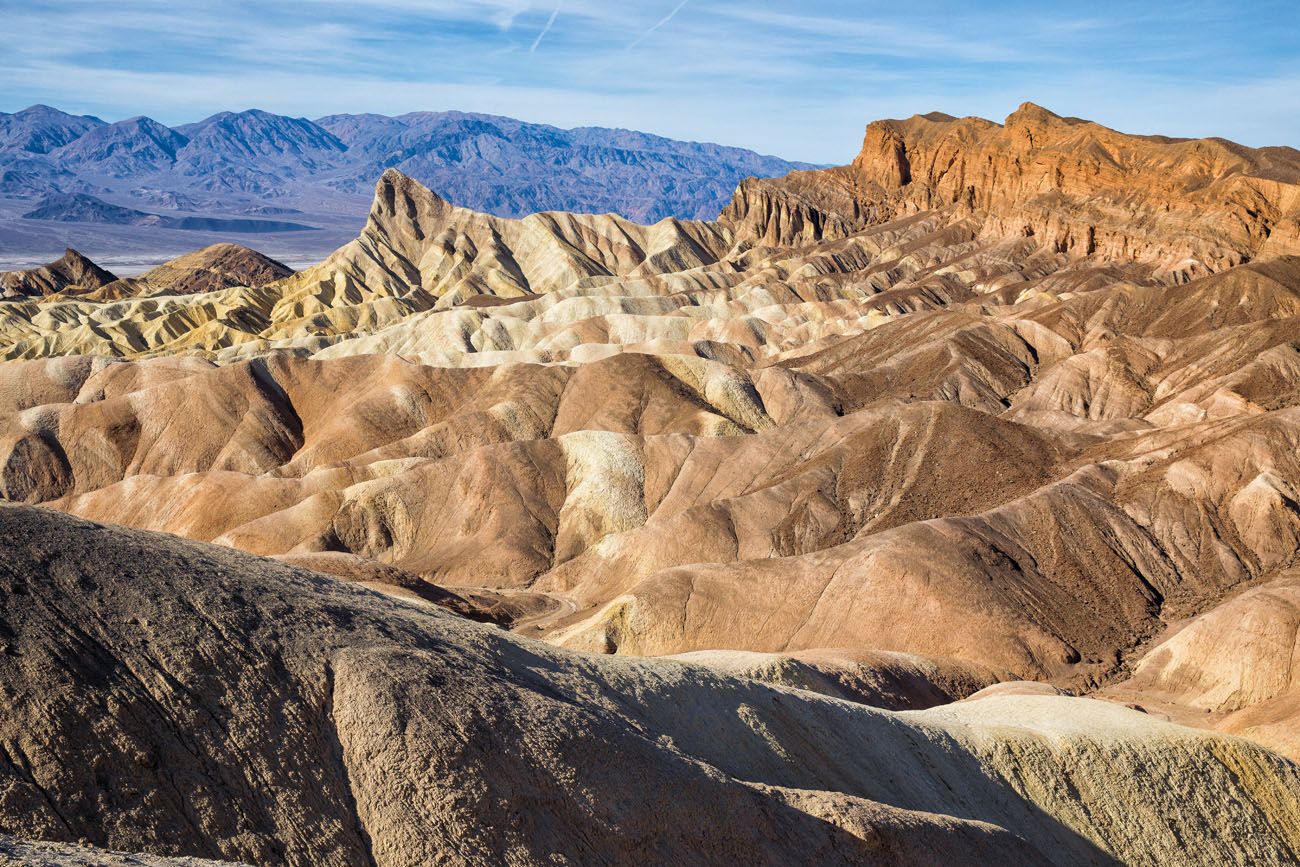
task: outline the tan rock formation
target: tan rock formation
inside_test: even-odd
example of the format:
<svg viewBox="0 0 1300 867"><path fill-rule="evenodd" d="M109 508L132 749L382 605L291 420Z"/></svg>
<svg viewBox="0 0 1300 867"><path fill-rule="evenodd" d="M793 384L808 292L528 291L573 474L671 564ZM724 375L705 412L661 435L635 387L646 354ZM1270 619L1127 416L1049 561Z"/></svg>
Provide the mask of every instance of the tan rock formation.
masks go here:
<svg viewBox="0 0 1300 867"><path fill-rule="evenodd" d="M1250 737L1293 759L1300 759L1300 676L1300 577L1290 570L1279 577L1235 595L1209 611L1172 630L1172 634L1152 646L1134 668L1134 677L1107 690L1108 695L1123 700L1145 701L1179 719Z"/></svg>
<svg viewBox="0 0 1300 867"><path fill-rule="evenodd" d="M153 268L138 277L121 280L104 287L97 295L95 300L114 300L132 296L165 294L182 295L211 292L232 287L247 287L258 288L289 276L295 272L287 266L252 249L234 243L218 243L178 257Z"/></svg>
<svg viewBox="0 0 1300 867"><path fill-rule="evenodd" d="M1300 775L1294 766L1242 740L1180 728L1108 703L1051 696L996 697L899 715L668 662L583 659L418 605L402 603L310 572L219 548L90 524L43 509L0 508L0 587L5 593L0 682L12 709L0 721L0 825L7 833L155 853L294 864L539 863L566 860L785 863L793 858L852 864L1033 862L1050 864L1280 862L1300 850ZM1219 798L1183 797L1192 786Z"/></svg>
<svg viewBox="0 0 1300 867"><path fill-rule="evenodd" d="M1287 374L1300 266L1285 258L1241 267L1176 288L1115 282L1111 267L1059 273L1007 292L925 303L862 325L859 304L833 299L764 273L722 289L660 294L666 287L614 277L510 304L429 311L306 360L282 354L226 365L162 356L143 362L35 361L10 368L2 482L6 496L274 555L346 552L499 602L499 591L537 593L510 620L577 648L658 654L727 647L772 652L840 646L958 658L1011 677L1042 677L1080 688L1122 675L1125 657L1175 618L1215 602L1230 588L1286 561L1289 490L1300 482L1288 452L1294 401L1272 385ZM921 243L929 254L975 242L912 218L863 233L854 244ZM908 279L932 289L853 290L866 297L929 296L955 265L904 270L894 258L870 280ZM676 322L715 329L710 361L670 341L625 344ZM513 364L515 349L465 352L490 334L498 346L567 345L568 364ZM454 357L491 356L501 364L467 369L433 368L362 350ZM829 241L801 258L850 256L850 247Z"/></svg>
<svg viewBox="0 0 1300 867"><path fill-rule="evenodd" d="M1300 152L1287 148L1249 149L1221 139L1185 140L1123 134L1077 118L1065 118L1027 102L1000 125L978 118L957 119L939 113L874 122L867 127L861 152L850 166L823 173L796 173L784 179L750 184L725 216L744 221L761 201L767 202L754 226L765 242L785 244L840 236L865 224L950 207L979 215L985 237L1028 237L1037 247L1080 258L1148 264L1164 279L1184 280L1265 256L1300 253ZM819 226L807 214L823 213Z"/></svg>

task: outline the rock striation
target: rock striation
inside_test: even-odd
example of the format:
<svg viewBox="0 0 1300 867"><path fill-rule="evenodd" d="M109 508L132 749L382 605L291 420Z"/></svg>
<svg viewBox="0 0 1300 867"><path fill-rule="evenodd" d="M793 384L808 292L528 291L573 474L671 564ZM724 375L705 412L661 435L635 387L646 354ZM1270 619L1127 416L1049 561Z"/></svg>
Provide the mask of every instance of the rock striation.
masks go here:
<svg viewBox="0 0 1300 867"><path fill-rule="evenodd" d="M238 244L220 243L181 256L154 267L137 278L129 278L104 287L103 298L164 294L186 295L211 292L234 287L258 288L292 275L294 271L286 265L259 252Z"/></svg>
<svg viewBox="0 0 1300 867"><path fill-rule="evenodd" d="M1215 864L1241 855L1256 862L1282 862L1300 849L1300 777L1292 765L1243 740L1173 726L1112 704L1053 696L1002 696L900 715L672 662L586 659L295 568L220 548L86 523L44 509L0 508L0 581L6 594L0 685L16 710L0 722L0 825L7 833L153 854L286 864L540 863L566 860L782 863L811 856L829 863L1162 863ZM1222 794L1212 801L1181 796L1189 786Z"/></svg>
<svg viewBox="0 0 1300 867"><path fill-rule="evenodd" d="M1300 253L1300 152L1287 148L1249 149L1221 139L1183 140L1123 134L1077 118L1065 118L1027 102L1000 125L978 118L955 118L938 113L874 122L867 127L861 152L851 165L825 172L798 173L782 179L750 182L726 212L732 220L748 222L761 241L784 244L840 236L863 225L928 211L951 209L978 215L985 237L1029 237L1035 246L1073 257L1149 264L1161 279L1183 281L1266 256Z"/></svg>
<svg viewBox="0 0 1300 867"><path fill-rule="evenodd" d="M61 258L38 268L0 273L0 298L6 299L23 298L39 298L56 294L69 295L84 295L100 290L116 280L116 276L100 267L77 251L69 248Z"/></svg>

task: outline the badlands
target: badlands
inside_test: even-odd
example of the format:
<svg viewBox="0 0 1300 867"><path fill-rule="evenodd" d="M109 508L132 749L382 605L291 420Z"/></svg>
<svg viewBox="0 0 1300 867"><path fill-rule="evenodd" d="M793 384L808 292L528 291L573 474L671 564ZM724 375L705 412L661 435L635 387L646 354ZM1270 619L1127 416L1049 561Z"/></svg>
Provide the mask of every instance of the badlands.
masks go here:
<svg viewBox="0 0 1300 867"><path fill-rule="evenodd" d="M718 220L636 224L618 217L545 212L514 221L461 209L392 169L382 176L361 237L298 274L242 248L207 251L122 281L78 255L5 279L0 321L0 659L0 862L413 865L430 863L1287 864L1300 860L1300 256L1300 151L1124 134L1027 103L1001 123L935 114L872 123L852 165L742 182Z"/></svg>

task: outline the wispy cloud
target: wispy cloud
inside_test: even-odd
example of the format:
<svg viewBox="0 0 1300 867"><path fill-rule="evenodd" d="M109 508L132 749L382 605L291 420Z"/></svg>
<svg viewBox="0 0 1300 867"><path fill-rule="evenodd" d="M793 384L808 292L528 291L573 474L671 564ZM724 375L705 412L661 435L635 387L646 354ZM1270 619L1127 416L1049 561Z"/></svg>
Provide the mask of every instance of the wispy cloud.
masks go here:
<svg viewBox="0 0 1300 867"><path fill-rule="evenodd" d="M529 51L531 53L535 53L538 47L549 32L554 24L561 10L562 3L557 1L556 5L545 24L531 45Z"/></svg>
<svg viewBox="0 0 1300 867"><path fill-rule="evenodd" d="M228 0L182 4L164 0L0 0L6 40L0 71L0 112L41 102L114 120L144 113L170 124L192 121L222 109L260 108L301 117L363 110L386 113L453 108L502 114L561 125L621 126L683 138L717 141L816 162L847 161L860 145L863 124L874 118L935 110L1000 119L1025 99L1131 131L1187 135L1218 134L1250 144L1300 144L1300 20L1292 0L1252 0L1252 16L1243 16L1234 0L1150 0L1136 9L1130 0L1096 0L1074 16L1025 0L914 0L904 5L825 0L799 8L785 0L641 0L287 0Z"/></svg>
<svg viewBox="0 0 1300 867"><path fill-rule="evenodd" d="M671 21L687 4L690 0L680 0L672 10L628 44L625 50L631 50L637 46L652 34Z"/></svg>

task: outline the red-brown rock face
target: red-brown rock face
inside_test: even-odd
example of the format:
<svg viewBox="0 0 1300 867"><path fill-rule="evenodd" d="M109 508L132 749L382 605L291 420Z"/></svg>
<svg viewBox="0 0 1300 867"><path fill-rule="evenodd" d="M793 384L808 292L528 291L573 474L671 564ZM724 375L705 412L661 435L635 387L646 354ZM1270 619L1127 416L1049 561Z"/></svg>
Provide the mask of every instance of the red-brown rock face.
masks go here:
<svg viewBox="0 0 1300 867"><path fill-rule="evenodd" d="M982 216L985 238L1026 236L1041 248L1081 258L1144 263L1162 280L1178 282L1263 257L1300 252L1300 152L1287 148L1252 149L1219 139L1184 140L1123 134L1088 121L1061 117L1028 102L999 125L979 118L958 119L937 113L871 123L866 130L862 150L850 166L819 172L796 172L781 180L744 184L723 218L741 225L761 244L797 244L844 236L856 228L929 210L955 208Z"/></svg>

